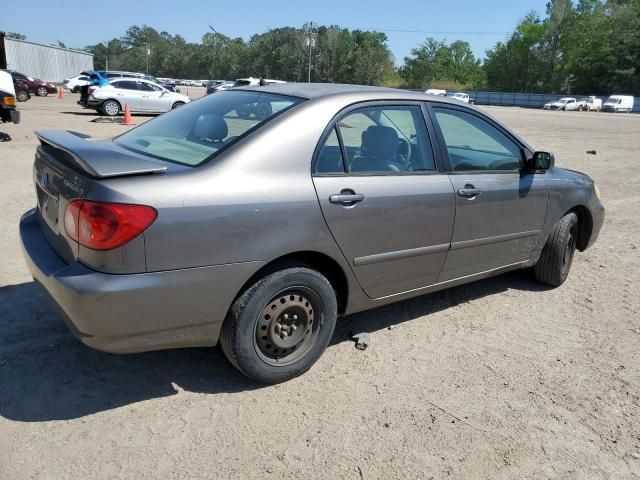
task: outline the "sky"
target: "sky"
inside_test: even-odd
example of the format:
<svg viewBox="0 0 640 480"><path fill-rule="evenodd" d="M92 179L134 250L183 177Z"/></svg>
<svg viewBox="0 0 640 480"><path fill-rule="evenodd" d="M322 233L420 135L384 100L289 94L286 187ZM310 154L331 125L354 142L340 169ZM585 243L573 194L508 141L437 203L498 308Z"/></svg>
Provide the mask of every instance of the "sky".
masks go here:
<svg viewBox="0 0 640 480"><path fill-rule="evenodd" d="M6 15L0 15L0 30L16 32L26 35L28 40L43 43L54 43L59 40L69 47L82 47L122 36L129 26L146 24L158 30L181 35L189 42L199 42L211 25L219 32L232 37L249 38L252 34L283 26L300 27L308 21L326 25L336 24L346 28L385 31L397 64L401 64L410 51L430 36L450 42L459 39L469 41L476 57L483 58L484 52L499 41L503 41L526 14L533 10L544 15L546 0L450 0L446 2L411 0L261 0L224 1L202 0L135 0L126 2L110 0L95 2L29 0L28 13L23 15L11 14L16 6L15 0L0 0L0 10L5 10Z"/></svg>

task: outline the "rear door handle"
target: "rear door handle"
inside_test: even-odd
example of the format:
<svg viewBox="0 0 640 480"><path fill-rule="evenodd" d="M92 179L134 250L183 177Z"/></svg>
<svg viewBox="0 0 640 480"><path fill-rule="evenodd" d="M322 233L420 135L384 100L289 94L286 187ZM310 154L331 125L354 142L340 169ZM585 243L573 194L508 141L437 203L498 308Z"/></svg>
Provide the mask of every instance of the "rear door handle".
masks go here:
<svg viewBox="0 0 640 480"><path fill-rule="evenodd" d="M463 188L457 190L457 195L466 198L473 198L481 194L482 190L473 186L468 184Z"/></svg>
<svg viewBox="0 0 640 480"><path fill-rule="evenodd" d="M330 195L329 199L330 203L336 204L340 204L346 206L351 206L364 200L365 196L362 194L357 194L352 191L344 190L339 194Z"/></svg>

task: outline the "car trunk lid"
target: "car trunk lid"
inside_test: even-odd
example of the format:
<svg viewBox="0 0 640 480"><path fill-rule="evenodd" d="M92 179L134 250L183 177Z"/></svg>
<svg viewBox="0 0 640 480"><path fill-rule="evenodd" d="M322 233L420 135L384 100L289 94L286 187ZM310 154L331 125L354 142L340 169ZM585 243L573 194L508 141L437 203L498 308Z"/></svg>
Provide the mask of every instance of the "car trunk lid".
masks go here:
<svg viewBox="0 0 640 480"><path fill-rule="evenodd" d="M67 234L64 225L64 216L67 205L73 200L86 198L91 183L103 179L118 177L158 173L166 171L167 167L160 163L131 154L114 145L112 141L90 141L86 135L69 131L35 131L42 144L37 147L34 165L34 181L36 189L38 219L42 232L52 247L64 261L70 262L78 258L78 243Z"/></svg>

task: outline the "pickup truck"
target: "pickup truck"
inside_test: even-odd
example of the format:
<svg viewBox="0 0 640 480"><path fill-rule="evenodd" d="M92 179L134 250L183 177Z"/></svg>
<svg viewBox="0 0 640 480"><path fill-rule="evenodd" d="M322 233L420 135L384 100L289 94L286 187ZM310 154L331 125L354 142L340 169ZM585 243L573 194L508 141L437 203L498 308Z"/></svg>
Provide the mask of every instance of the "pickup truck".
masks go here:
<svg viewBox="0 0 640 480"><path fill-rule="evenodd" d="M566 97L560 99L553 102L546 103L543 108L546 110L555 110L570 111L578 109L578 104L575 98L570 97Z"/></svg>
<svg viewBox="0 0 640 480"><path fill-rule="evenodd" d="M12 122L16 124L20 122L20 112L16 110L16 96L14 86L13 78L8 72L0 71L0 118L2 123Z"/></svg>

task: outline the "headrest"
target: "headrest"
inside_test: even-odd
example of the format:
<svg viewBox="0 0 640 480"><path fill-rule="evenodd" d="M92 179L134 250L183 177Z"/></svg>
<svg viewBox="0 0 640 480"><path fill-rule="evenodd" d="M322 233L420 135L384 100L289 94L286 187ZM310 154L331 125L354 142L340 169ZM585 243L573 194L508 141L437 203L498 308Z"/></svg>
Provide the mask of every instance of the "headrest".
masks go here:
<svg viewBox="0 0 640 480"><path fill-rule="evenodd" d="M213 141L220 141L227 137L228 133L228 127L224 119L219 116L212 114L203 114L198 117L194 127L193 137L197 139L207 139Z"/></svg>
<svg viewBox="0 0 640 480"><path fill-rule="evenodd" d="M378 126L369 126L362 134L362 155L379 158L388 158L396 154L398 150L398 138L397 133L392 127Z"/></svg>

